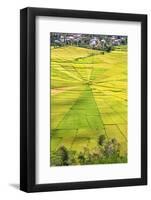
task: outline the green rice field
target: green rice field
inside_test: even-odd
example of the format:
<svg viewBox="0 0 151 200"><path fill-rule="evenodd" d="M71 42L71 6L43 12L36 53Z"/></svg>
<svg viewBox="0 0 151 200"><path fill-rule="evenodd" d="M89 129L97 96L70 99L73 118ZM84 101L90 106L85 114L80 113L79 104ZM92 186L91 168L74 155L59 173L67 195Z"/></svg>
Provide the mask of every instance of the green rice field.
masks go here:
<svg viewBox="0 0 151 200"><path fill-rule="evenodd" d="M50 85L51 109L50 113L51 117L50 144L50 157L59 147L63 146L73 152L82 152L87 147L91 153L97 146L97 140L100 135L104 135L107 140L114 138L120 143L120 155L127 155L127 46L119 46L109 53L105 52L104 54L98 50L89 49L73 46L68 46L56 48L51 47L51 63L50 70L51 78Z"/></svg>

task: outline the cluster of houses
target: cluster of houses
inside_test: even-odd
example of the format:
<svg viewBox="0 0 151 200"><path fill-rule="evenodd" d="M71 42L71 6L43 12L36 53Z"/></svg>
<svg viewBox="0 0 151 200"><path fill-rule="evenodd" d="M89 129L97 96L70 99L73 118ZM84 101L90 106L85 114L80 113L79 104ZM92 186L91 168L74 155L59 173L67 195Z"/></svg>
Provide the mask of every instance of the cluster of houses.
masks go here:
<svg viewBox="0 0 151 200"><path fill-rule="evenodd" d="M127 37L125 36L100 35L88 34L69 33L68 33L51 33L51 45L54 46L60 46L71 45L75 45L77 46L90 48L97 49L104 49L107 47L123 45L126 45L127 43Z"/></svg>

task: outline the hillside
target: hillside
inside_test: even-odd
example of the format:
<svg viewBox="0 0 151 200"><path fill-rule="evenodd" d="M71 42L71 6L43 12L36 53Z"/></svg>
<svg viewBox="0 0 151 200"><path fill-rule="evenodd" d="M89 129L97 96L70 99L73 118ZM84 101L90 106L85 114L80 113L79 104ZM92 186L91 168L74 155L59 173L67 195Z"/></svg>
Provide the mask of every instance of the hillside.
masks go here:
<svg viewBox="0 0 151 200"><path fill-rule="evenodd" d="M78 47L68 46L69 47L53 48L51 50L51 152L54 152L60 146L65 146L67 149L78 152L82 152L84 148L88 148L90 150L94 150L97 145L97 140L100 134L104 134L107 139L114 138L120 143L120 154L124 156L127 152L127 51L125 47L118 48L118 49L109 53L102 54L100 51Z"/></svg>

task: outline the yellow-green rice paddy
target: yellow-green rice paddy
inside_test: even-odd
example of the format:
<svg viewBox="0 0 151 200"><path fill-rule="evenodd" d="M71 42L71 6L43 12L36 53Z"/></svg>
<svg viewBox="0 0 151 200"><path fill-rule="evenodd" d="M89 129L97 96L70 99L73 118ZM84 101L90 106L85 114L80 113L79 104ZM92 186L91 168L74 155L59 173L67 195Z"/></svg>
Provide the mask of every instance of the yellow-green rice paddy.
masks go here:
<svg viewBox="0 0 151 200"><path fill-rule="evenodd" d="M101 51L71 46L65 46L67 47L51 48L51 64L50 68L51 76L51 122L51 128L50 132L51 138L50 152L55 152L59 146L64 146L69 150L80 152L87 146L90 150L96 147L98 136L104 134L108 139L115 138L120 144L120 155L127 153L127 50L126 46L121 46L109 53L105 52L104 55Z"/></svg>

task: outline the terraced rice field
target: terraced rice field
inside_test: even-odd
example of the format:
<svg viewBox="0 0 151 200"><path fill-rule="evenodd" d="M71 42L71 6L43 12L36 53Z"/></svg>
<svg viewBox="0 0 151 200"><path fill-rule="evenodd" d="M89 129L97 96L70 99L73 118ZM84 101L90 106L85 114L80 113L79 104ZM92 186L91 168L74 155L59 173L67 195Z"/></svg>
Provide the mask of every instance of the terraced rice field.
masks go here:
<svg viewBox="0 0 151 200"><path fill-rule="evenodd" d="M97 144L97 139L100 134L104 134L108 138L116 138L120 145L120 155L127 153L127 51L126 47L119 47L114 51L103 55L100 51L77 47L71 46L66 46L68 47L51 48L51 88L50 92L51 96L51 139L50 152L56 151L57 147L64 145L67 149L79 152L85 147L88 147L91 151Z"/></svg>

